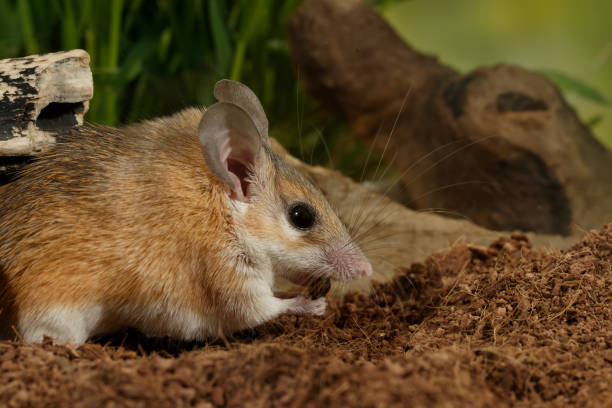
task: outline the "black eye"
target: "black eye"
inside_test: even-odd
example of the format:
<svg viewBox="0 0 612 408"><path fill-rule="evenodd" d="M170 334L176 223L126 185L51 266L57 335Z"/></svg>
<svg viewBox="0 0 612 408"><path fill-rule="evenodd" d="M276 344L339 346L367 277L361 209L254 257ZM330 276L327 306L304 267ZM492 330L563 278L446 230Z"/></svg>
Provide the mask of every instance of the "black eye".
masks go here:
<svg viewBox="0 0 612 408"><path fill-rule="evenodd" d="M315 222L315 214L313 209L308 205L304 203L298 203L293 205L289 209L288 214L291 224L295 227L299 229L306 230L312 228Z"/></svg>

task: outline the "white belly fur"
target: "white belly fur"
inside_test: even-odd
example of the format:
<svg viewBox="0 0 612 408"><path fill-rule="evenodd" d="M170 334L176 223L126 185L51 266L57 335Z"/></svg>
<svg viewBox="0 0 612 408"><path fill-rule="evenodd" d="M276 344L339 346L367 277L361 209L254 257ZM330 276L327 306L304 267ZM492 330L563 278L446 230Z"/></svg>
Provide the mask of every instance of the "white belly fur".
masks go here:
<svg viewBox="0 0 612 408"><path fill-rule="evenodd" d="M18 329L25 342L41 342L46 335L51 338L57 343L83 343L93 336L106 333L110 333L129 327L136 328L144 334L151 336L169 336L185 340L200 340L217 333L217 323L215 318L203 318L190 311L169 308L165 306L131 307L124 307L119 310L110 310L101 305L86 305L88 306L50 307L41 313L28 313L22 316L18 325Z"/></svg>

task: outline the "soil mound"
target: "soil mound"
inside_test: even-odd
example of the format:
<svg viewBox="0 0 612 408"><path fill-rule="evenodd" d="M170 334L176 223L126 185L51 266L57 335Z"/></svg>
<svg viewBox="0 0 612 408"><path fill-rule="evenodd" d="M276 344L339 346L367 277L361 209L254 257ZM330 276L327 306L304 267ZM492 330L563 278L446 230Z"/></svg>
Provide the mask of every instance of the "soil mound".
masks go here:
<svg viewBox="0 0 612 408"><path fill-rule="evenodd" d="M199 407L340 406L418 406L612 406L612 223L598 231L590 231L584 239L566 251L533 251L527 238L517 234L498 240L488 247L460 245L430 256L424 263L401 268L392 283L376 285L372 294L350 294L341 301L333 301L323 318L300 318L286 316L257 329L241 333L227 340L201 344L176 343L169 340L151 340L130 332L79 347L24 344L18 341L0 343L0 406L193 406Z"/></svg>

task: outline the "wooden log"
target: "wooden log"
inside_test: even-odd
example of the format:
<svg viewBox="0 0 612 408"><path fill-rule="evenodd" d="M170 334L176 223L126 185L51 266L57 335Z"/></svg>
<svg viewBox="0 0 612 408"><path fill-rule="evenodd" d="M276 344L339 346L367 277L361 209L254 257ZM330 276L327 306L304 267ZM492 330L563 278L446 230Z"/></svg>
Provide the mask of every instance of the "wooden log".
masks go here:
<svg viewBox="0 0 612 408"><path fill-rule="evenodd" d="M375 144L402 174L402 202L416 209L443 209L461 214L490 229L535 231L568 235L574 230L595 228L610 220L612 212L612 155L580 121L554 85L543 77L516 66L503 64L492 67L482 67L464 75L407 45L375 11L359 0L308 0L290 19L288 32L292 58L307 89L327 107L349 121L353 133Z"/></svg>
<svg viewBox="0 0 612 408"><path fill-rule="evenodd" d="M3 167L1 156L35 156L49 149L55 142L54 133L63 129L79 126L83 123L83 116L88 108L88 102L93 95L93 81L89 63L89 55L83 50L71 50L71 51L0 60L0 167Z"/></svg>

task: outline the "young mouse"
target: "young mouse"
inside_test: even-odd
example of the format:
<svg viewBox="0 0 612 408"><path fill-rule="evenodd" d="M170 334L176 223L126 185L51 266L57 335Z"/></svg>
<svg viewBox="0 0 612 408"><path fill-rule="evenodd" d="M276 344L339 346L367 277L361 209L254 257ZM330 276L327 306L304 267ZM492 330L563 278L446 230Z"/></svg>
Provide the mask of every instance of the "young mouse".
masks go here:
<svg viewBox="0 0 612 408"><path fill-rule="evenodd" d="M198 340L258 325L284 313L322 315L326 306L325 298L279 298L272 292L275 279L281 276L299 284L328 279L347 281L372 274L372 267L319 190L272 151L268 135L268 121L259 100L247 86L224 79L216 84L214 93L219 102L204 110L192 108L168 117L122 128L85 127L63 136L54 149L28 166L17 179L0 191L0 324L7 337L14 325L25 341L40 342L46 334L58 342L82 343L93 336L132 326L149 336L167 336L184 340Z"/></svg>

